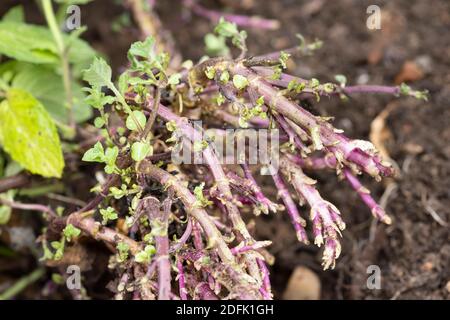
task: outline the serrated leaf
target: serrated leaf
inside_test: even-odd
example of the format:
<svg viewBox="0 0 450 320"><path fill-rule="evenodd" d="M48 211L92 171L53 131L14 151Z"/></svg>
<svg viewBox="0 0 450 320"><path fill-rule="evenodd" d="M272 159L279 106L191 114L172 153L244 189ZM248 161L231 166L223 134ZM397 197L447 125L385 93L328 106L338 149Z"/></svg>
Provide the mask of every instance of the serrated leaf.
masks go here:
<svg viewBox="0 0 450 320"><path fill-rule="evenodd" d="M148 37L143 41L139 41L135 42L131 45L129 50L128 53L130 60L133 60L133 57L137 57L148 58L152 56L155 43L155 41L153 37Z"/></svg>
<svg viewBox="0 0 450 320"><path fill-rule="evenodd" d="M72 238L77 237L81 234L81 230L75 227L71 224L67 224L67 226L63 229L63 233L67 240L70 242Z"/></svg>
<svg viewBox="0 0 450 320"><path fill-rule="evenodd" d="M231 37L239 33L237 26L235 23L227 21L222 17L221 17L219 22L216 26L214 30L214 32L222 36L227 37Z"/></svg>
<svg viewBox="0 0 450 320"><path fill-rule="evenodd" d="M23 89L31 94L40 101L53 118L59 122L63 123L67 123L68 118L67 111L65 104L66 98L62 77L49 68L42 65L34 65L26 63L17 63L16 68L17 74L13 79L11 86L15 88ZM74 106L73 111L76 122L81 123L92 117L92 110L86 102L86 96L81 87L78 83L72 81L72 89Z"/></svg>
<svg viewBox="0 0 450 320"><path fill-rule="evenodd" d="M38 100L26 91L19 89L12 89L7 92L7 99L0 104L0 140L5 151L9 153L12 158L32 173L41 175L45 177L61 177L62 171L64 167L64 162L61 145L55 124L49 114Z"/></svg>
<svg viewBox="0 0 450 320"><path fill-rule="evenodd" d="M110 104L117 100L112 96L105 95L105 93L99 90L90 88L83 88L82 90L89 93L89 94L85 99L84 101L88 104L94 108L99 109L103 109L105 105Z"/></svg>
<svg viewBox="0 0 450 320"><path fill-rule="evenodd" d="M91 162L98 162L102 163L105 161L105 157L103 145L102 146L101 142L97 142L91 149L87 150L83 156L82 161Z"/></svg>
<svg viewBox="0 0 450 320"><path fill-rule="evenodd" d="M96 57L92 63L89 69L85 70L83 77L84 80L90 84L93 88L100 89L103 87L107 87L111 89L114 86L111 80L112 72L111 68L103 58Z"/></svg>
<svg viewBox="0 0 450 320"><path fill-rule="evenodd" d="M2 21L0 24L0 53L20 61L42 64L59 64L60 61L58 51L52 35L48 28L41 26L10 21ZM78 69L86 67L95 55L94 50L84 41L80 39L71 39L71 44L69 54L69 61L74 64L74 72L76 75ZM69 41L69 36L63 35L64 41Z"/></svg>

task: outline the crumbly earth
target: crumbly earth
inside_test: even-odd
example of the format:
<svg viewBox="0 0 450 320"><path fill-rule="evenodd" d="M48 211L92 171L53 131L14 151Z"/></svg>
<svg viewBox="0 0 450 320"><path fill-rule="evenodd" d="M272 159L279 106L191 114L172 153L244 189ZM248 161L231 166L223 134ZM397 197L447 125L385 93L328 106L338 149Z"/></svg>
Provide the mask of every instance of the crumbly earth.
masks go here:
<svg viewBox="0 0 450 320"><path fill-rule="evenodd" d="M443 0L417 1L358 1L354 0L328 1L321 0L303 1L283 0L279 1L223 0L202 2L211 8L275 18L281 22L281 28L276 31L249 30L249 50L254 54L269 52L297 44L296 33L300 33L308 40L318 38L324 41L324 47L313 56L297 59L290 67L290 72L305 77L315 77L322 81L332 81L335 74L346 74L349 83L391 84L407 80L414 89L429 89L429 102L386 96L355 96L346 102L326 99L310 108L315 112L334 116L336 126L345 130L348 136L365 139L369 137L372 122L384 109L386 114L383 136L386 150L397 166L400 174L397 178L378 183L368 178L363 179L366 186L371 189L376 199L382 198L388 212L394 220L390 227L374 223L369 211L344 181L339 181L333 172L325 172L313 177L318 179L323 197L336 204L348 226L343 235L343 251L334 271L321 272L319 250L312 246L298 244L286 214L256 218L256 238L273 240L271 251L277 260L271 270L276 299L281 296L292 271L299 265L307 266L319 275L322 285L322 299L450 299L450 73L450 37L446 36L450 27L450 2ZM97 0L83 9L82 21L90 27L85 37L110 58L116 71L125 64L125 51L138 34L129 26L116 34L111 30L110 23L124 11L118 6L112 6L110 1ZM172 31L183 57L195 60L203 55L203 37L213 26L205 19L194 16L176 6L177 1L163 1L158 10L165 27ZM14 269L13 277L30 271L31 259L25 258L0 263L0 271ZM366 27L367 7L373 4L380 5L382 18L381 30L370 30ZM378 265L381 272L381 289L367 289L367 268L371 265ZM108 296L104 289L107 280L100 270L96 279L92 278L92 296L100 298ZM0 6L0 14L17 1L5 0ZM32 5L27 5L27 12L34 21L42 21L34 14ZM266 182L265 191L270 195L276 195L272 185ZM94 266L106 266L106 257L100 256ZM30 289L27 297L39 291ZM307 216L309 212L305 208L302 215Z"/></svg>
<svg viewBox="0 0 450 320"><path fill-rule="evenodd" d="M449 299L450 295L448 289L450 278L450 161L450 77L448 72L450 65L450 38L443 36L450 27L450 3L443 1L314 1L239 1L225 0L221 3L236 11L279 19L282 27L277 31L249 31L249 50L255 54L274 51L291 46L296 42L295 34L300 33L309 40L322 39L325 45L314 56L297 59L290 72L306 77L315 77L323 81L332 81L335 74L346 74L349 83L393 84L397 81L412 80L408 83L416 89L428 89L430 93L429 102L382 96L354 96L348 102L322 100L317 106L316 112L335 116L335 123L351 137L368 139L372 120L385 109L389 110L383 133L387 134L384 144L390 156L398 166L400 174L398 178L378 184L369 178L362 179L378 200L384 192L387 212L393 217L393 224L387 227L373 222L369 211L344 181L338 182L333 173L317 175L323 195L340 208L348 227L344 234L343 253L333 272L322 272L319 263L320 253L312 247L298 244L289 222L284 214L257 219L257 237L273 239L272 253L277 257L272 272L276 296L281 296L292 270L298 265L305 265L317 272L322 280L322 297L337 299ZM203 55L201 43L203 35L212 28L206 20L194 17L181 28L174 22L179 12L171 5L166 5L161 12L166 26L171 29L183 53L190 58ZM366 27L367 7L373 4L380 5L382 18L381 30L370 30ZM381 273L381 290L367 290L367 268L371 265L379 265ZM418 77L408 69L403 69L405 63L416 66L422 74ZM267 185L267 192L276 193L271 185Z"/></svg>

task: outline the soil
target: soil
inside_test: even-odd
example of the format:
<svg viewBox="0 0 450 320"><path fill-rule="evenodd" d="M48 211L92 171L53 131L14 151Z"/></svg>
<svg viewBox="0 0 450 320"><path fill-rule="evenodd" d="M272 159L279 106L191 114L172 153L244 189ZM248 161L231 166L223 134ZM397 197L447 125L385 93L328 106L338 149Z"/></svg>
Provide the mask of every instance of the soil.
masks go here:
<svg viewBox="0 0 450 320"><path fill-rule="evenodd" d="M323 99L317 106L315 112L335 116L334 125L345 130L349 137L368 139L372 122L383 110L387 110L384 131L384 146L400 172L396 178L377 183L366 176L363 180L376 199L381 199L393 221L392 225L386 226L374 222L369 211L344 181L338 181L334 173L323 173L313 176L319 180L322 195L340 209L348 227L343 234L343 252L334 271L321 271L320 262L321 252L313 246L303 246L298 243L285 214L258 218L256 222L256 238L273 240L271 251L277 260L271 270L275 298L280 298L292 272L298 266L305 266L317 273L322 283L322 299L450 299L450 72L450 37L446 36L450 28L450 2L443 0L417 1L404 0L392 1L359 1L353 0L331 1L318 0L306 1L283 0L279 1L224 0L201 2L210 8L277 19L282 23L278 31L249 30L249 51L256 55L293 46L298 43L295 34L300 33L308 40L321 39L325 45L313 55L297 59L290 67L290 72L303 77L315 77L322 81L333 81L336 74L346 74L349 83L392 84L406 80L413 88L429 90L429 100L425 102L409 98L374 95L355 96L347 101ZM85 36L96 48L110 58L116 71L126 64L126 51L130 43L138 38L138 32L130 25L117 32L111 31L111 25L125 10L108 0L97 0L82 9L82 22L90 28ZM198 60L204 53L203 36L214 28L210 22L181 9L177 0L158 3L157 10L165 28L170 30L184 59ZM381 9L381 30L369 30L366 26L367 6L377 4ZM372 265L379 266L381 274L381 289L367 289L367 268ZM19 1L1 1L0 14L9 6ZM27 16L36 16L33 5L27 4ZM268 184L266 191L276 193ZM304 217L309 213L303 209Z"/></svg>
<svg viewBox="0 0 450 320"><path fill-rule="evenodd" d="M416 89L429 89L429 101L381 96L355 96L347 102L325 100L317 105L320 113L334 116L337 127L344 129L348 136L367 140L373 119L386 108L392 109L385 122L390 136L385 143L390 156L398 166L399 176L395 179L379 184L369 178L363 180L378 200L385 193L386 210L393 218L393 224L387 227L373 222L369 211L345 182L338 182L334 173L319 176L321 194L340 208L348 227L343 234L343 252L334 271L322 272L319 262L321 253L313 247L298 244L289 222L283 215L258 219L256 228L258 238L274 240L271 252L277 257L271 273L276 297L280 297L293 270L300 265L307 266L319 274L322 282L322 299L450 299L449 285L450 277L450 79L448 72L450 65L450 38L443 36L450 28L450 3L446 1L321 1L243 1L223 0L219 6L212 1L204 4L212 8L278 19L282 27L276 31L249 30L249 51L255 55L282 49L297 44L295 34L300 33L310 41L319 38L325 45L312 56L299 59L291 68L291 73L306 77L315 77L323 81L332 81L335 74L346 74L349 83L394 84L396 80L410 80L402 66L408 62L420 66L421 78L408 83ZM212 28L208 20L195 17L179 26L180 10L169 1L159 10L165 26L171 30L184 57L193 59L203 56L202 38ZM377 4L381 9L381 30L369 30L366 26L367 6ZM381 289L369 290L366 283L368 277L367 268L371 265L379 265L381 273ZM433 210L445 224L439 224L429 211Z"/></svg>

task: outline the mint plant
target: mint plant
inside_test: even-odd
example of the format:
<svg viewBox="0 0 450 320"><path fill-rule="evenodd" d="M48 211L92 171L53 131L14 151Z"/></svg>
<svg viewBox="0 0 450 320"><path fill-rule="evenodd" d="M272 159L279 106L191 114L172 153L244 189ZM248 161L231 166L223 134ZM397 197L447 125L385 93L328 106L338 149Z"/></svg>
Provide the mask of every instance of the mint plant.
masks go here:
<svg viewBox="0 0 450 320"><path fill-rule="evenodd" d="M334 169L338 176L347 180L368 206L374 217L387 224L392 221L358 180L357 175L365 173L377 179L395 174L390 163L382 159L369 141L350 139L332 125L329 119L311 113L302 107L302 100L311 96L319 102L323 96L344 99L353 93L383 93L426 98L425 94L405 87L365 86L349 86L342 74L336 77L337 83L322 83L316 79L302 79L284 73L291 54L305 53L305 46L314 51L316 47L303 43L294 49L259 57L247 57L246 36L235 24L221 19L215 30L216 36L229 41L241 51L238 58L232 59L226 49L227 57L209 58L197 64L184 63L177 74L168 69L169 55L159 50L152 38L133 44L128 53L130 67L119 78L117 86L112 83L111 70L104 60L96 59L83 76L90 85L90 103L101 111L104 127L112 126L108 121L113 117L121 119L113 130L104 130L106 147L114 152L113 162L107 164L117 168L99 189L103 191L86 207L68 216L66 220L90 235L115 245L118 249L118 277L129 268L142 269L146 274L146 283L136 277L140 284L137 290L141 298L179 299L215 298L268 299L272 297L267 264L271 259L266 248L271 242L254 240L243 219L242 210L249 205L257 215L286 210L299 240L308 245L311 238L317 246L324 247L322 263L324 269L333 268L341 252L340 237L346 226L338 209L319 194L315 181L306 174L307 170ZM183 114L183 106L198 110L207 124L211 112L221 120L240 127L277 128L288 136L288 144L280 149L280 171L268 167L281 201L267 199L260 187L251 167L244 163L239 171L220 164L212 141L197 139L203 129L192 125ZM97 222L91 217L83 217L82 213L100 205L104 224L111 225L106 213L114 210L109 205L114 204L119 216L126 218L129 233L118 236L97 236ZM209 172L195 170L195 165L180 165L164 156L180 146L182 136L193 142L193 152L201 153ZM99 142L83 156L86 161L105 162L104 148ZM309 217L298 208L304 204L310 208ZM130 254L123 255L124 242L119 239L126 239L126 248L130 248ZM103 228L105 233L116 233L111 229ZM122 202L126 197L131 205Z"/></svg>
<svg viewBox="0 0 450 320"><path fill-rule="evenodd" d="M0 111L4 120L0 124L0 141L3 148L13 160L32 173L48 177L61 177L64 166L61 143L56 129L61 129L61 134L65 137L74 136L75 122L83 122L91 117L92 112L84 101L85 95L79 82L81 70L88 66L95 53L88 44L79 38L82 30L75 31L66 36L61 32L50 0L42 0L40 3L49 26L45 27L26 23L22 6L16 6L0 20L0 54L9 59L3 59L0 68L0 88L2 100ZM33 113L27 113L28 108Z"/></svg>
<svg viewBox="0 0 450 320"><path fill-rule="evenodd" d="M48 207L46 213L49 227L42 236L44 259L61 259L67 246L86 236L106 243L112 251L108 265L115 274L116 298L165 299L273 299L268 265L274 262L269 250L271 240L255 239L243 213L280 214L285 210L300 242L323 247L322 265L325 270L334 268L342 250L340 240L346 226L338 208L321 195L309 172L330 169L347 181L368 207L374 217L388 225L392 221L357 178L366 173L377 180L395 175L391 164L382 158L370 142L348 137L331 123L331 119L309 111L303 106L306 99L318 102L324 97L343 99L355 93L375 93L410 96L425 100L426 94L405 86L348 85L345 76L336 75L336 83L300 78L286 73L288 60L297 55L310 54L321 46L319 41L308 44L300 36L300 46L261 56L250 56L246 43L247 33L222 17L213 32L205 37L207 51L221 56L203 58L199 63L187 61L174 68L169 53L160 49L155 39L150 37L132 44L127 54L128 68L114 82L112 69L102 57L93 58L94 52L76 35L63 36L57 27L50 1L43 0L43 7L50 29L14 22L0 22L0 51L12 59L3 65L1 89L5 97L0 106L0 116L16 121L15 126L24 128L14 131L6 121L0 124L0 141L5 151L29 171L47 177L60 177L64 166L61 144L56 128L72 128L75 120L88 119L93 110L81 115L82 105L88 102L97 116L93 121L98 138L82 156L82 162L105 165L96 175L99 184L92 187L95 196L81 208L69 214L56 214ZM220 160L215 142L217 137L226 133L218 123L241 129L277 130L281 133L278 165L255 165L241 159L228 166ZM32 69L40 76L61 77L56 71L62 71L67 112L55 114L46 102L51 100L41 87L15 87L15 79ZM172 156L189 142L193 145L187 152L201 157L202 163L178 163ZM4 47L1 40L14 28L23 28L23 46L14 49L14 43ZM278 189L278 199L264 194L262 180ZM37 145L25 151L29 139L20 136L24 131ZM88 86L82 89L75 84L80 76ZM93 62L80 74L79 69L91 57ZM240 53L235 59L228 45L234 46ZM38 33L43 40L36 44L33 39ZM213 136L203 134L206 129L213 129ZM255 168L267 174L258 178ZM75 99L78 94L85 97L84 101ZM71 48L76 48L77 55L71 55ZM202 120L203 128L193 120Z"/></svg>
<svg viewBox="0 0 450 320"><path fill-rule="evenodd" d="M85 101L85 96L81 84L81 71L89 65L95 55L94 50L84 41L79 38L84 28L64 35L59 26L63 22L61 13L55 14L51 0L38 1L49 27L27 24L22 6L15 6L1 18L0 24L0 156L2 166L0 177L15 179L22 170L48 178L62 178L65 163L63 154L66 150L61 140L72 140L77 132L76 123L82 123L92 116L92 110ZM69 5L87 3L87 1L72 0L70 1L58 1L60 12L64 12ZM0 212L4 212L1 225L9 221L10 207L0 205ZM0 193L0 198L10 204L14 202L14 196L9 193Z"/></svg>

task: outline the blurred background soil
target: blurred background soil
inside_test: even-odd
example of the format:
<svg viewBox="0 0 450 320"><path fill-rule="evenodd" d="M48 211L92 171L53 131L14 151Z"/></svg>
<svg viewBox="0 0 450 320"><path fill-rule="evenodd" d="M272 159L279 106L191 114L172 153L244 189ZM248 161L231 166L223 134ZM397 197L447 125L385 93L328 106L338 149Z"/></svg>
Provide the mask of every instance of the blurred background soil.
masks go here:
<svg viewBox="0 0 450 320"><path fill-rule="evenodd" d="M294 60L289 67L291 73L307 78L316 77L322 82L333 81L336 74L345 74L350 84L375 84L392 85L406 82L415 89L429 89L429 102L380 95L356 95L347 101L322 99L314 108L314 112L335 116L334 124L350 137L368 139L372 125L376 137L380 140L400 172L397 178L378 183L364 176L363 182L382 203L393 219L391 227L374 222L369 211L344 181L338 181L334 172L312 175L319 180L322 195L340 209L348 227L343 234L343 249L334 271L322 272L320 265L321 252L312 245L306 247L298 243L289 221L284 213L261 217L256 220L256 235L258 239L272 239L271 251L277 260L271 270L275 298L281 298L293 271L300 266L308 271L301 274L314 283L316 274L321 285L321 299L450 299L450 17L450 2L445 0L413 1L409 0L379 1L342 0L338 1L313 0L309 1L284 0L276 1L241 0L223 0L218 1L200 1L206 7L227 12L261 16L280 20L281 28L275 31L249 29L248 41L250 53L255 55L291 47L299 42L295 34L300 33L308 40L321 39L325 45L313 55ZM82 21L89 29L84 36L93 46L109 58L116 72L126 65L126 52L130 44L138 38L139 33L133 25L133 19L116 0L96 0L82 9ZM178 0L157 1L156 9L166 29L170 30L184 59L198 60L204 53L203 36L214 28L210 21L192 14L180 6ZM15 4L25 3L28 21L40 23L44 22L33 2L1 0L0 15ZM381 8L381 30L370 30L366 27L367 7L374 4ZM367 290L367 267L376 264L381 270L381 290ZM94 297L104 297L101 275L95 279ZM317 291L316 286L292 279L294 288ZM29 273L30 262L17 262L16 275ZM7 268L5 258L0 258L0 273ZM266 192L276 195L272 185L266 184ZM303 208L302 213L306 218L308 211Z"/></svg>

